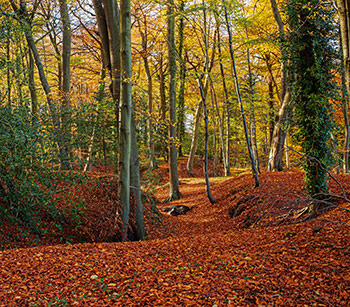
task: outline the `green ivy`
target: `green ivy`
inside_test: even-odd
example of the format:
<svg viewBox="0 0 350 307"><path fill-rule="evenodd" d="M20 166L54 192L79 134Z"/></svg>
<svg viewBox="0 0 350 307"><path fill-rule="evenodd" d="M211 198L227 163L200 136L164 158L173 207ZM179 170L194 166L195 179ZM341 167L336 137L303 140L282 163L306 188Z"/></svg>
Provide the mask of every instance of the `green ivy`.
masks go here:
<svg viewBox="0 0 350 307"><path fill-rule="evenodd" d="M295 108L294 120L295 128L295 139L301 146L306 158L304 164L306 189L311 196L328 192L327 169L332 165L332 152L330 144L331 131L334 127L334 122L332 116L333 112L330 102L334 92L334 87L332 71L335 62L334 58L337 33L335 29L334 18L335 12L331 2L327 4L318 0L289 0L286 6L287 21L290 29L284 44L287 56L285 62L292 75L291 85L293 94L292 98Z"/></svg>

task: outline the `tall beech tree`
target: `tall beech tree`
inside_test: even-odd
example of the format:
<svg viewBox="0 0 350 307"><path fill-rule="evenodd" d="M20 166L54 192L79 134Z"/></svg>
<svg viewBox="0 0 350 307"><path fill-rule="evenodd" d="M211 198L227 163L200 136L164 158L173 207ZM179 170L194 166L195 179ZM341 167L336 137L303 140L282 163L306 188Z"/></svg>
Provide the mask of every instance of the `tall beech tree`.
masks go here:
<svg viewBox="0 0 350 307"><path fill-rule="evenodd" d="M344 162L344 170L346 173L349 172L349 161L350 139L350 134L348 112L348 104L350 92L350 14L350 0L337 0L337 4L339 16L341 38L341 42L343 57L343 84L345 84L346 93L343 97L343 104L345 124L344 154L343 158Z"/></svg>
<svg viewBox="0 0 350 307"><path fill-rule="evenodd" d="M179 16L178 35L178 53L180 69L179 74L179 88L178 92L177 113L177 130L179 138L180 145L179 146L179 156L182 157L183 155L183 143L185 136L185 89L186 67L186 63L184 60L184 40L185 20L184 15L185 5L185 1L181 0L179 10L180 18Z"/></svg>
<svg viewBox="0 0 350 307"><path fill-rule="evenodd" d="M131 23L130 0L122 0L120 3L120 27L121 33L120 37L121 61L121 74L122 78L121 99L121 113L120 136L119 161L119 197L122 208L121 216L123 224L123 241L126 240L128 228L130 209L130 166L131 144L131 129L132 107L132 72L131 49Z"/></svg>
<svg viewBox="0 0 350 307"><path fill-rule="evenodd" d="M71 155L71 150L70 146L71 140L71 119L70 112L71 114L70 91L70 85L71 73L70 69L71 47L72 34L69 13L69 9L66 0L59 0L61 21L62 25L62 83L61 104L62 114L61 116L62 130L65 140L64 142L66 154Z"/></svg>
<svg viewBox="0 0 350 307"><path fill-rule="evenodd" d="M269 157L267 171L283 171L282 163L285 141L286 136L289 123L289 119L291 111L291 100L290 87L287 80L290 76L288 71L285 67L285 64L282 60L281 67L281 88L279 96L280 104L280 108L277 119L275 123L273 131L271 140ZM273 15L277 23L280 40L283 43L285 35L284 25L279 9L277 5L276 0L270 0L271 6L273 11ZM282 47L281 53L283 58L287 57L284 50Z"/></svg>
<svg viewBox="0 0 350 307"><path fill-rule="evenodd" d="M259 187L260 184L256 164L251 147L249 138L249 134L245 114L243 103L240 91L240 87L237 72L235 61L232 38L232 34L231 29L228 18L228 14L225 0L223 2L224 6L224 10L225 20L229 38L229 44L230 56L233 74L233 78L235 82L235 87L238 101L244 129L246 142L249 156L251 161L252 170L255 181L255 187Z"/></svg>
<svg viewBox="0 0 350 307"><path fill-rule="evenodd" d="M176 132L176 75L177 71L176 58L175 31L174 0L168 0L167 6L168 44L169 75L169 115L170 119L169 126L169 164L170 186L170 190L169 194L168 201L172 200L179 199L181 195L180 193L179 186L177 163L177 150L176 143L177 139Z"/></svg>
<svg viewBox="0 0 350 307"><path fill-rule="evenodd" d="M306 157L304 164L306 188L310 196L316 199L322 199L328 190L327 170L330 166L332 161L332 151L330 143L332 126L333 128L332 111L330 101L333 89L332 74L334 51L335 32L334 25L334 10L331 3L327 4L317 0L290 0L286 7L290 31L286 40L286 52L289 56L287 60L288 68L295 77L292 83L295 112L296 139L300 144ZM316 214L321 206L321 202L314 202L311 207L312 213Z"/></svg>

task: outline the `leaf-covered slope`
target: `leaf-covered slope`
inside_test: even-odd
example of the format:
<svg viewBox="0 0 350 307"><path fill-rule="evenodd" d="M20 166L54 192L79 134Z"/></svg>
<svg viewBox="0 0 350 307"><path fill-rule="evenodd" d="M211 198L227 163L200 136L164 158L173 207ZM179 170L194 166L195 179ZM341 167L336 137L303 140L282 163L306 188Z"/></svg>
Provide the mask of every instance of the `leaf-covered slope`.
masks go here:
<svg viewBox="0 0 350 307"><path fill-rule="evenodd" d="M166 234L150 230L151 241L140 242L62 245L0 251L0 306L46 306L50 304L86 306L287 306L347 306L350 299L350 248L349 227L342 224L349 221L349 217L342 211L332 211L323 216L323 220L335 219L338 223L331 223L319 220L300 224L263 227L262 226L245 228L238 221L241 217L229 218L229 207L234 206L245 196L261 194L282 194L283 190L276 188L276 182L283 184L290 180L292 187L300 189L303 176L299 173L261 175L263 184L261 190L252 190L251 175L244 175L227 180L218 179L213 184L213 195L219 200L214 206L209 203L205 195L205 188L201 179L183 179L181 185L182 199L172 203L198 206L185 215L174 217L165 215L164 224L172 229ZM166 186L157 192L160 199L167 195ZM159 204L160 209L167 205ZM159 240L162 235L168 236Z"/></svg>

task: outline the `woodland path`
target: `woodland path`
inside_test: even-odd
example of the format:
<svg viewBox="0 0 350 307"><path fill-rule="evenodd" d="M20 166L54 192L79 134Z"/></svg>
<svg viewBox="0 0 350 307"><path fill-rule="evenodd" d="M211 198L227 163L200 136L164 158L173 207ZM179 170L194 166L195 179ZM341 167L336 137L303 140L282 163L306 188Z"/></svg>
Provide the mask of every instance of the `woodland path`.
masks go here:
<svg viewBox="0 0 350 307"><path fill-rule="evenodd" d="M207 199L203 179L181 178L182 199L171 203L198 206L184 215L165 219L162 232L157 225L149 226L150 240L141 242L62 245L0 251L0 306L192 306L349 306L350 296L350 272L349 229L331 224L323 224L315 233L316 222L276 227L243 229L235 226L235 221L228 216L228 206L239 193L249 194L250 176L244 175L227 180L222 178L211 180L214 196L218 201L213 207ZM166 199L168 187L164 186L157 191L158 199ZM300 180L300 175L289 174L290 180L296 184ZM276 180L276 174L261 181ZM170 204L158 204L160 210Z"/></svg>

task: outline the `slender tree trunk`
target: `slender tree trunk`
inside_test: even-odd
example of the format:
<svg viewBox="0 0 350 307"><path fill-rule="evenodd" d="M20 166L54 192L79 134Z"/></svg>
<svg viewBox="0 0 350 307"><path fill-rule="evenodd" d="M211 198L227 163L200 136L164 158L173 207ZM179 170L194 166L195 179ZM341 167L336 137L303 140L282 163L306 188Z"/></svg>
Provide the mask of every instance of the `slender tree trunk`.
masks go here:
<svg viewBox="0 0 350 307"><path fill-rule="evenodd" d="M111 91L113 100L115 107L116 124L117 132L117 139L119 136L119 120L120 95L121 73L121 65L120 61L121 57L120 50L120 14L117 0L103 0L105 17L106 17L106 23L108 31L109 43L109 48L111 64Z"/></svg>
<svg viewBox="0 0 350 307"><path fill-rule="evenodd" d="M285 139L285 153L286 165L286 169L290 170L290 162L289 149L289 145L288 141L289 142L288 134L287 132Z"/></svg>
<svg viewBox="0 0 350 307"><path fill-rule="evenodd" d="M205 157L204 170L206 185L206 189L208 198L212 205L216 202L211 193L209 178L208 169L208 148L209 136L208 117L207 113L206 94L205 96L203 84L201 79L199 79L199 83L202 101L203 101L204 116L205 128Z"/></svg>
<svg viewBox="0 0 350 307"><path fill-rule="evenodd" d="M350 1L348 0L337 0L338 11L339 15L340 24L341 44L342 48L343 64L343 72L342 76L343 90L343 108L345 127L344 156L343 154L344 163L343 168L345 173L349 173L349 161L350 131L349 127L348 104L350 92L350 17L349 13Z"/></svg>
<svg viewBox="0 0 350 307"><path fill-rule="evenodd" d="M199 126L201 117L203 110L203 100L200 100L195 113L194 128L193 126L192 139L191 146L189 155L186 168L189 175L193 176L193 172L192 167L193 169L193 163L197 146L197 142L199 131ZM204 85L204 90L206 93L207 84L207 80L206 78Z"/></svg>
<svg viewBox="0 0 350 307"><path fill-rule="evenodd" d="M152 168L156 167L156 163L154 147L153 138L153 129L154 131L153 122L153 81L148 59L149 55L147 49L148 51L148 40L147 25L146 18L144 18L144 24L145 30L143 31L141 30L141 26L139 23L139 31L141 36L142 42L141 41L142 47L142 57L147 78L147 82L148 110L147 127L148 131L147 130L148 138L148 147L150 163L150 167Z"/></svg>
<svg viewBox="0 0 350 307"><path fill-rule="evenodd" d="M343 161L344 159L343 165L343 169L345 173L349 173L349 166L350 136L349 118L348 113L348 96L346 88L344 72L342 74L342 103L343 107L344 123L345 128L344 131L344 148Z"/></svg>
<svg viewBox="0 0 350 307"><path fill-rule="evenodd" d="M268 86L269 99L268 102L268 114L269 114L268 118L269 136L269 143L271 147L271 145L273 134L275 123L274 103L273 86L272 79L270 78L269 77Z"/></svg>
<svg viewBox="0 0 350 307"><path fill-rule="evenodd" d="M21 43L18 43L15 53L16 59L15 61L14 78L16 86L16 90L17 94L16 95L17 99L21 106L22 105L23 105L22 83L21 81L22 69L23 65L24 66L21 49Z"/></svg>
<svg viewBox="0 0 350 307"><path fill-rule="evenodd" d="M136 135L136 126L134 116L132 116L131 121L131 145L130 168L130 185L131 183L130 192L134 198L136 203L135 214L136 229L135 240L145 240L146 236L146 232L145 227L143 209L142 196L140 176L140 172L138 151Z"/></svg>
<svg viewBox="0 0 350 307"><path fill-rule="evenodd" d="M184 108L185 102L185 88L186 68L186 64L184 60L183 54L184 42L184 30L185 26L183 14L184 14L185 3L184 0L181 0L179 12L180 16L179 21L179 30L178 39L179 43L178 50L178 54L180 66L179 77L179 90L178 94L177 115L177 129L179 137L179 156L182 157L183 155L183 143L185 135L185 126L184 122L185 118Z"/></svg>
<svg viewBox="0 0 350 307"><path fill-rule="evenodd" d="M146 72L148 83L148 91L147 89L148 97L148 118L147 122L148 134L148 146L150 162L150 167L155 169L156 165L155 152L154 148L153 135L154 126L153 128L153 82L152 77L149 66L148 59L147 57L143 57L145 70Z"/></svg>
<svg viewBox="0 0 350 307"><path fill-rule="evenodd" d="M66 0L59 0L62 27L63 31L62 33L63 37L62 42L62 103L62 113L61 117L62 123L62 134L63 132L65 150L69 157L71 154L71 119L70 86L70 81L71 77L70 68L71 46L71 26L69 16L68 6Z"/></svg>
<svg viewBox="0 0 350 307"><path fill-rule="evenodd" d="M288 77L282 62L281 67L281 87L280 98L281 104L278 117L274 127L273 135L270 150L268 164L268 171L279 171L283 170L282 163L284 147L286 133L288 126L289 114L291 111L291 99L290 88L287 83ZM270 0L271 5L274 15L274 17L278 26L280 35L283 40L284 34L284 25L281 18L276 1L274 0ZM282 58L284 56L282 50Z"/></svg>
<svg viewBox="0 0 350 307"><path fill-rule="evenodd" d="M159 82L160 102L160 109L161 123L160 128L162 137L166 140L168 136L168 132L166 129L166 110L167 112L165 89L165 70L163 70L163 54L160 55L159 70L160 73L159 78ZM164 145L166 145L161 147L161 153L164 157L166 160L168 157L168 146L163 143Z"/></svg>
<svg viewBox="0 0 350 307"><path fill-rule="evenodd" d="M166 105L165 86L165 79L163 67L163 54L161 54L160 57L159 69L160 75L160 79L159 88L160 94L161 112L161 117L163 124L165 123L166 115Z"/></svg>
<svg viewBox="0 0 350 307"><path fill-rule="evenodd" d="M30 93L31 100L30 109L31 109L32 121L33 124L37 122L38 117L37 110L37 96L35 87L34 70L34 61L31 50L29 48L28 53L28 80L28 85Z"/></svg>
<svg viewBox="0 0 350 307"><path fill-rule="evenodd" d="M350 14L349 10L350 6L350 0L337 0L338 12L339 13L341 38L343 54L344 69L345 75L345 82L348 95L350 95Z"/></svg>
<svg viewBox="0 0 350 307"><path fill-rule="evenodd" d="M241 97L239 84L238 79L233 51L232 38L231 30L228 19L227 8L224 0L225 19L229 37L229 43L231 62L234 75L235 85L238 100L242 117L243 124L245 133L246 141L248 149L248 152L251 162L253 174L255 181L255 187L258 187L260 184L258 177L258 173L255 162L252 152L250 144L249 136L244 110L243 103Z"/></svg>
<svg viewBox="0 0 350 307"><path fill-rule="evenodd" d="M286 137L287 129L286 125L288 121L289 111L291 99L289 88L284 97L284 99L280 108L278 118L275 124L270 150L269 156L268 167L268 171L283 171L282 163L284 147L285 137Z"/></svg>
<svg viewBox="0 0 350 307"><path fill-rule="evenodd" d="M87 170L91 171L93 151L96 135L96 130L98 122L99 113L99 109L100 105L103 100L103 98L105 87L106 70L103 60L102 62L100 76L99 88L98 88L96 103L97 103L96 108L96 113L95 117L89 146L88 151L88 157L85 165L83 170L84 174Z"/></svg>
<svg viewBox="0 0 350 307"><path fill-rule="evenodd" d="M225 101L224 103L226 108L226 152L225 154L226 160L224 164L225 166L224 172L225 170L225 176L229 176L231 175L230 170L230 114L229 101L229 97L227 88L226 81L223 64L222 61L222 53L221 44L220 31L218 31L218 45L219 59L221 78L222 80L224 93Z"/></svg>
<svg viewBox="0 0 350 307"><path fill-rule="evenodd" d="M130 165L131 143L131 136L132 96L132 73L131 50L131 21L130 0L120 0L120 12L121 20L120 18L121 34L121 65L122 73L121 110L120 139L119 164L119 192L120 194L119 199L122 206L122 211L121 216L123 224L123 236L122 240L125 241L127 237L130 207Z"/></svg>
<svg viewBox="0 0 350 307"><path fill-rule="evenodd" d="M214 177L217 177L218 175L218 164L217 147L216 128L215 112L214 97L214 91L212 85L212 81L211 83L211 94L212 112L212 121L213 137L213 141L214 159Z"/></svg>
<svg viewBox="0 0 350 307"><path fill-rule="evenodd" d="M95 11L98 28L102 46L103 56L106 69L109 71L111 70L111 65L110 50L108 32L107 23L105 14L101 0L93 0L94 9Z"/></svg>
<svg viewBox="0 0 350 307"><path fill-rule="evenodd" d="M256 128L255 113L254 108L255 110L254 101L254 92L253 77L251 69L250 52L249 48L247 48L247 57L248 73L249 93L249 99L251 110L250 114L251 134L251 142L253 158L254 158L256 167L258 172L260 173L259 162L258 148L257 145ZM247 26L245 27L246 33L246 37L249 41Z"/></svg>
<svg viewBox="0 0 350 307"><path fill-rule="evenodd" d="M213 98L215 103L215 107L218 119L219 125L220 140L222 157L224 169L225 170L227 169L226 164L227 158L226 160L225 151L225 146L223 130L223 126L219 109L216 95L212 82L211 83L211 89L213 94ZM216 113L213 110L214 114Z"/></svg>
<svg viewBox="0 0 350 307"><path fill-rule="evenodd" d="M192 137L191 147L187 163L187 172L191 175L192 175L192 171L194 159L197 148L197 141L199 133L199 125L203 110L203 99L201 99L197 107L195 115L195 119ZM215 40L212 48L212 52L210 62L207 67L207 73L205 76L204 86L202 83L203 90L206 98L208 90L210 80L209 75L214 65L215 56L216 42ZM214 37L216 38L216 34Z"/></svg>
<svg viewBox="0 0 350 307"><path fill-rule="evenodd" d="M175 33L175 27L174 4L174 0L168 0L167 5L168 10L167 14L168 28L168 32L169 74L169 114L170 118L169 129L169 162L170 184L170 191L168 201L180 198L179 183L178 177L177 160L176 135L176 69L177 71L176 62L176 56Z"/></svg>
<svg viewBox="0 0 350 307"><path fill-rule="evenodd" d="M10 109L11 109L12 105L11 94L11 76L10 63L11 59L10 54L10 40L11 39L7 38L6 45L6 69L7 87L7 103Z"/></svg>
<svg viewBox="0 0 350 307"><path fill-rule="evenodd" d="M203 24L204 33L203 33L205 49L205 64L203 73L199 79L199 83L201 96L203 103L204 114L205 130L205 158L204 169L206 184L206 189L208 198L212 205L216 202L211 193L209 178L208 167L208 151L209 135L208 116L207 107L206 94L204 91L202 80L203 75L207 73L208 68L209 64L208 46L207 27L206 10L204 0L202 0L203 12ZM209 77L205 80L208 81ZM213 53L214 55L214 50Z"/></svg>

